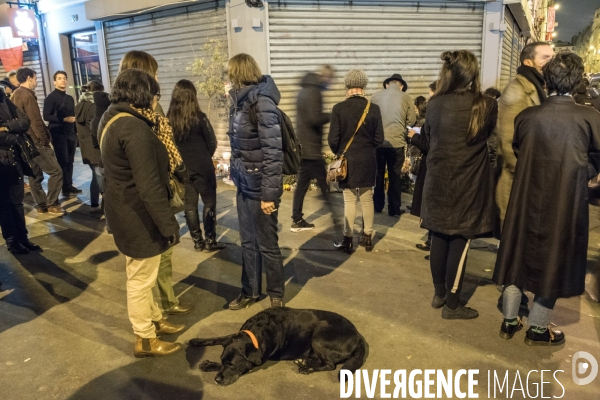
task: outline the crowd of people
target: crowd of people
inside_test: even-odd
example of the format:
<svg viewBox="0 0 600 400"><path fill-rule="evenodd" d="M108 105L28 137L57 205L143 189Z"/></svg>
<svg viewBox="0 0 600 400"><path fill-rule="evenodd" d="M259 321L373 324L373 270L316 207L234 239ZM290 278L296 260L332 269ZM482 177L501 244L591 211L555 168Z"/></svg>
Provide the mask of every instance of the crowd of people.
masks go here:
<svg viewBox="0 0 600 400"><path fill-rule="evenodd" d="M409 171L416 185L410 212L421 219L421 226L429 231L428 240L416 247L429 253L433 287L432 307L440 310L443 319L473 319L479 313L459 301L471 239L495 236L500 238L494 281L503 289L503 315L499 336L509 339L524 326L517 313L525 290L535 295L525 340L529 345L556 345L564 343L564 333L548 328L556 299L583 294L588 240L588 181L600 173L600 115L592 102L577 104L574 97L583 82L583 60L573 53L554 54L548 43L536 42L524 47L517 75L502 92L492 88L481 92L478 59L468 50L443 52L439 78L429 86L429 100L421 95L414 100L406 92L409 85L400 74L393 74L370 99L365 92L370 77L361 69L352 69L345 75L346 99L333 107L330 114L323 110L323 93L336 75L329 65L303 77L297 101L297 135L303 147L292 208L292 233L315 228L302 217L303 202L311 180L315 179L331 211L326 165L321 153L324 126L329 123L328 144L334 155L346 158L347 172L340 184L344 196L343 234L333 246L352 255L357 201L362 208L362 227L358 245L372 251L374 215L386 207L390 217L401 217L401 176ZM168 322L162 314L186 314L195 307L178 301L172 286L172 255L181 233L175 215L182 207L195 251L219 251L226 247L216 239L217 184L212 158L218 144L208 116L200 110L195 85L185 78L176 84L167 114L158 102L161 96L157 61L148 53L130 50L124 57L109 95L99 81L88 82L77 105L66 91L67 74L61 70L54 74L55 90L45 100L41 114L34 91L38 79L33 69L21 68L13 75L20 85L9 93L0 90L0 223L9 251L18 255L42 249L27 239L23 208L24 176L30 176L31 190L39 213L64 214L58 196L72 197L81 190L73 186L73 158L78 141L84 163L91 167L91 211L105 213L107 225L119 250L126 256L127 309L136 339L133 352L136 357L159 356L175 353L182 346L157 337L185 330L185 325ZM262 274L264 269L271 307L284 307L285 281L277 230L285 154L281 112L277 107L281 97L274 79L263 74L252 56L240 53L229 60L227 74L231 82L229 128L231 150L230 175L237 189L236 200L242 255L241 287L239 296L228 304L232 311L252 306L262 294ZM47 194L42 188L43 173L50 175ZM198 212L199 197L203 204L203 213Z"/></svg>

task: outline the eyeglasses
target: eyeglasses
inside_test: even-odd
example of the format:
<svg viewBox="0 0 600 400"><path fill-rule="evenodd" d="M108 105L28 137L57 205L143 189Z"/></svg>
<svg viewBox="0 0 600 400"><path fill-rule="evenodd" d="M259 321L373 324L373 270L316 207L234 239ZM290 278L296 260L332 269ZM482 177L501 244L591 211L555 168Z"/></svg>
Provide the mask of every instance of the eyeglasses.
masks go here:
<svg viewBox="0 0 600 400"><path fill-rule="evenodd" d="M160 100L161 96L161 94L159 93L154 95L157 99L158 100Z"/></svg>

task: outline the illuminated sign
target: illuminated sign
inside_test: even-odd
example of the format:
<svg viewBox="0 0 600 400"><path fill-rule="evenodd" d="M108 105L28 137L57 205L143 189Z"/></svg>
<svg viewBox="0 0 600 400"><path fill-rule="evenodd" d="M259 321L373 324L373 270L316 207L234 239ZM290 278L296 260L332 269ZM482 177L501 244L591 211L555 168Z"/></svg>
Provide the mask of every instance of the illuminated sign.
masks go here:
<svg viewBox="0 0 600 400"><path fill-rule="evenodd" d="M36 16L32 10L15 8L9 8L8 11L9 21L14 37L27 38L39 38Z"/></svg>

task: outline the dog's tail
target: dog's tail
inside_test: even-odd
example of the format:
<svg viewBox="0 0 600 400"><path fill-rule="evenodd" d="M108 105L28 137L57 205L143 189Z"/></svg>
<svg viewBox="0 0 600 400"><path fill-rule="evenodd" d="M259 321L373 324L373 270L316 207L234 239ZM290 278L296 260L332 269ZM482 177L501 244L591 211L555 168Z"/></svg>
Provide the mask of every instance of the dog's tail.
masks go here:
<svg viewBox="0 0 600 400"><path fill-rule="evenodd" d="M345 369L354 372L360 368L363 364L365 360L366 350L366 344L364 339L361 335L358 345L352 355L349 359L345 361L341 369Z"/></svg>

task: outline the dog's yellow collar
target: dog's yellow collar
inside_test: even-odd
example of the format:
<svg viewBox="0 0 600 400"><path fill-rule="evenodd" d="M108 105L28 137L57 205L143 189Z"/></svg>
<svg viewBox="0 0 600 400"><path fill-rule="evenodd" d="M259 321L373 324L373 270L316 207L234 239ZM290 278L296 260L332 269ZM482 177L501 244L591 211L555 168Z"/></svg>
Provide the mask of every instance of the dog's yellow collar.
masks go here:
<svg viewBox="0 0 600 400"><path fill-rule="evenodd" d="M247 330L245 330L241 331L247 333L250 338L251 338L252 342L256 349L259 349L259 347L257 339L253 333L251 331Z"/></svg>

